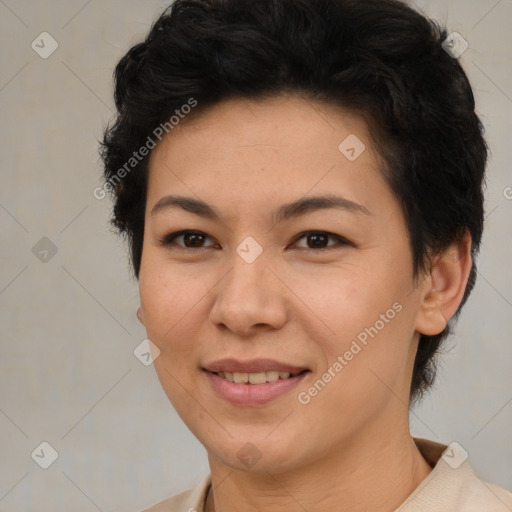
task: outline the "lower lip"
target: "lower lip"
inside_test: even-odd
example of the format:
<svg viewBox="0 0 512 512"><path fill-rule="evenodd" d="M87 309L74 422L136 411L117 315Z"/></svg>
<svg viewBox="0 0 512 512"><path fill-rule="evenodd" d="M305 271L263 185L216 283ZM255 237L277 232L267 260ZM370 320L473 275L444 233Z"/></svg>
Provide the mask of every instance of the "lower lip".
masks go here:
<svg viewBox="0 0 512 512"><path fill-rule="evenodd" d="M233 404L243 406L253 406L265 404L288 392L297 386L306 376L309 372L304 372L296 376L262 384L249 384L232 382L211 372L203 370L209 380L215 392L224 399Z"/></svg>

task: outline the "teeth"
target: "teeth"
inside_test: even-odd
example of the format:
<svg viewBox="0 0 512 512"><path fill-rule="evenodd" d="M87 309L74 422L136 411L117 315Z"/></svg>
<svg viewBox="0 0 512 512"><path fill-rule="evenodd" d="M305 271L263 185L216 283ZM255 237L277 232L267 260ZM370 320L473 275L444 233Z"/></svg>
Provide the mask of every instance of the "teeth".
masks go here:
<svg viewBox="0 0 512 512"><path fill-rule="evenodd" d="M239 383L262 384L268 382L273 382L279 379L285 379L289 378L291 374L288 372L266 371L264 372L253 373L233 372L235 373L227 372L218 372L217 375L231 382Z"/></svg>
<svg viewBox="0 0 512 512"><path fill-rule="evenodd" d="M262 384L266 382L266 377L265 372L262 372L258 373L254 373L248 374L248 379L251 385L252 384Z"/></svg>
<svg viewBox="0 0 512 512"><path fill-rule="evenodd" d="M234 372L233 374L234 382L237 383L247 383L249 379L249 375L248 373L244 373Z"/></svg>
<svg viewBox="0 0 512 512"><path fill-rule="evenodd" d="M278 371L267 371L266 373L265 371L266 381L269 382L273 382L277 380L278 380L280 375Z"/></svg>

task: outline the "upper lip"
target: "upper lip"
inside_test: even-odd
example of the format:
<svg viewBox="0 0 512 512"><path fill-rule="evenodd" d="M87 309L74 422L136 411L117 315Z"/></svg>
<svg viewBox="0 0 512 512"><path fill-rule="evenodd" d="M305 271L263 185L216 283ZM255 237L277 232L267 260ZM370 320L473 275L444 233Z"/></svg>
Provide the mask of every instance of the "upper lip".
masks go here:
<svg viewBox="0 0 512 512"><path fill-rule="evenodd" d="M266 371L271 371L288 372L291 374L296 374L308 369L304 367L295 366L272 359L254 359L246 361L241 361L231 358L227 358L225 359L217 360L204 366L203 369L215 373L221 372L240 373L258 373Z"/></svg>

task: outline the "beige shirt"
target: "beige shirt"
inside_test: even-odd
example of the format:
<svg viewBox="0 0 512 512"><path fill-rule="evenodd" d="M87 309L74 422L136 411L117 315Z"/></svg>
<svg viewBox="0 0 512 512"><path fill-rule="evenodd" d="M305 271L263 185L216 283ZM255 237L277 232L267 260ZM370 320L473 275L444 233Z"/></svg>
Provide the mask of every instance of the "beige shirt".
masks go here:
<svg viewBox="0 0 512 512"><path fill-rule="evenodd" d="M395 512L512 512L512 494L499 486L485 482L476 476L466 459L467 455L459 445L453 443L449 446L444 445L420 438L413 438L423 456L433 468L430 474ZM144 511L145 512L204 512L204 506L208 490L211 484L211 475L207 475L195 488L183 492L165 500Z"/></svg>

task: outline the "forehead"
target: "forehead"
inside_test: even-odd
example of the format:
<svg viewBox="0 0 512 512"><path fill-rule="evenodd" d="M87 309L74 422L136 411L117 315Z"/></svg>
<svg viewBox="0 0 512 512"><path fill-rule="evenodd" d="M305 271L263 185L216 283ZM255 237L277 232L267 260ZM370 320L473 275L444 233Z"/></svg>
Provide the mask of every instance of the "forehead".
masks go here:
<svg viewBox="0 0 512 512"><path fill-rule="evenodd" d="M183 143L186 153L190 145L200 145L203 152L210 149L219 150L231 149L240 153L249 152L256 148L280 149L280 153L287 148L298 156L310 155L314 159L327 149L329 154L336 157L340 156L338 146L351 133L362 141L370 142L367 124L362 116L331 103L323 103L296 95L289 94L264 99L254 100L243 98L229 99L202 110L200 104L190 115L185 117L163 140L153 152L152 159ZM375 156L370 147L365 156Z"/></svg>
<svg viewBox="0 0 512 512"><path fill-rule="evenodd" d="M372 147L367 124L362 117L329 104L323 104L295 96L282 96L259 101L239 99L225 101L185 119L156 146L151 155L149 165L148 207L152 208L165 194L176 194L199 197L211 204L221 204L224 208L237 207L241 211L252 206L267 209L272 202L276 205L295 200L308 194L318 195L338 192L348 199L360 203L386 196L386 184L380 171L381 160Z"/></svg>

